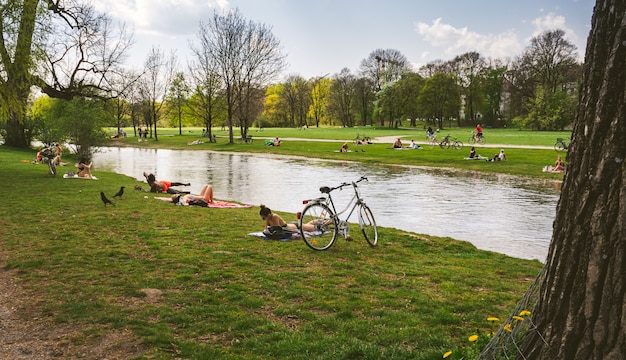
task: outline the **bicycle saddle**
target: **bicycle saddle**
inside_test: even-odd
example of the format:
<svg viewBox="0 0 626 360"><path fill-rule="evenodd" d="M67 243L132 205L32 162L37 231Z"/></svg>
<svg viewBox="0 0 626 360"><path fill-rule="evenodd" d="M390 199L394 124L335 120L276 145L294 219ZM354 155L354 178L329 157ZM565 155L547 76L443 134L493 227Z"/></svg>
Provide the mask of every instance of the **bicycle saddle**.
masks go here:
<svg viewBox="0 0 626 360"><path fill-rule="evenodd" d="M330 193L331 189L327 186L324 186L320 188L320 192L326 194Z"/></svg>

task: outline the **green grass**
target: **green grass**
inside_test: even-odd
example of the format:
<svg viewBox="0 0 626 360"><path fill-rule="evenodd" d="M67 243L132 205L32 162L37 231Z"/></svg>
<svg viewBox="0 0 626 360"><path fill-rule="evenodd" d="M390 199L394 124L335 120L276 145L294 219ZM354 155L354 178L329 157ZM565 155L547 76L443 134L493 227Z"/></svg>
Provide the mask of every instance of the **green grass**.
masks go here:
<svg viewBox="0 0 626 360"><path fill-rule="evenodd" d="M440 359L445 351L459 348L476 330L488 327L487 316L506 317L542 267L539 262L511 258L500 254L478 250L469 243L384 228L380 230L379 246L371 249L361 238L349 243L340 239L328 252L313 252L300 241L285 242L269 241L245 235L263 228L257 209L212 209L179 207L152 199L150 194L131 190L139 181L114 173L98 172L99 181L69 180L47 176L47 166L27 163L35 153L0 147L0 174L3 178L1 215L3 232L0 243L6 257L5 268L19 270L19 284L36 300L30 310L82 331L83 337L67 341L94 342L112 330L125 329L149 349L144 358L157 359L270 359ZM242 145L212 144L219 149L249 148L264 151L304 152L306 145L298 142L273 149ZM99 197L100 190L111 196L123 184L127 189L124 199L116 201L116 207L104 207ZM393 156L419 156L423 153L406 151L397 153L375 145L365 153ZM310 149L312 154L331 151L322 142L319 149ZM161 295L151 299L144 289L157 289ZM172 146L184 136L158 142ZM295 215L280 213L290 221Z"/></svg>
<svg viewBox="0 0 626 360"><path fill-rule="evenodd" d="M374 164L394 164L453 168L493 173L505 173L515 175L553 179L563 179L563 173L542 173L544 166L553 164L557 156L567 154L555 152L552 148L557 137L569 138L569 132L538 132L507 129L486 129L485 135L489 144L502 144L509 161L501 163L488 163L484 161L471 161L462 159L468 156L470 147L467 143L467 139L471 134L471 129L454 129L442 132L439 137L449 133L465 143L465 147L461 150L434 148L424 146L422 150L399 151L391 149L391 143L357 146L351 143L349 153L338 153L341 142L329 142L290 140L284 140L280 147L264 146L264 139L283 138L314 138L330 140L353 139L357 133L373 137L399 136L407 143L412 138L422 142L425 136L423 130L376 128L368 127L347 129L343 128L310 128L306 130L269 128L257 133L256 128L250 131L254 139L253 144L229 144L226 132L218 128L214 130L217 137L217 143L205 143L190 146L188 143L200 138L202 130L193 128L183 129L183 136L178 135L178 129L161 129L158 141L139 142L132 136L115 143L132 146L154 148L187 149L277 154L339 160L356 161ZM488 157L492 157L499 152L499 148L476 146L478 154ZM551 149L518 148L505 146L508 145L547 146ZM126 129L131 133L133 129Z"/></svg>

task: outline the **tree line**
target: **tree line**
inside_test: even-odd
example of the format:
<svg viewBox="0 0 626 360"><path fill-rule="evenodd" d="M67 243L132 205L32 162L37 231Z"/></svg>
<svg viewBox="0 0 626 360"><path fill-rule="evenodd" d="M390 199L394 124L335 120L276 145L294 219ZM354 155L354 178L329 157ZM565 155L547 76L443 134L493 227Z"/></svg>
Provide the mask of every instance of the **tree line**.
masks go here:
<svg viewBox="0 0 626 360"><path fill-rule="evenodd" d="M514 126L543 130L563 129L573 121L581 70L574 45L566 39L562 30L547 31L535 37L523 52L512 60L488 59L475 52L467 52L447 61L437 60L415 70L399 49L376 49L363 59L355 72L345 68L334 74L306 79L296 73L276 82L285 67L285 56L270 26L248 20L237 10L217 14L199 24L197 36L190 46L193 54L187 64L180 64L175 54L166 54L156 46L151 49L141 69L128 69L123 59L133 43L132 35L122 26L114 27L107 14L99 14L89 4L78 1L12 1L0 5L3 37L0 41L0 112L3 135L7 144L19 147L28 146L34 137L44 141L70 141L89 156L89 149L104 139L103 128L132 126L136 134L139 129L147 129L150 137L158 140L157 126L176 126L182 134L182 126L203 126L210 138L215 125L228 129L229 141L246 136L250 127L368 126L418 126L418 121L438 127L472 125L478 123L493 127ZM33 98L33 88L48 96Z"/></svg>

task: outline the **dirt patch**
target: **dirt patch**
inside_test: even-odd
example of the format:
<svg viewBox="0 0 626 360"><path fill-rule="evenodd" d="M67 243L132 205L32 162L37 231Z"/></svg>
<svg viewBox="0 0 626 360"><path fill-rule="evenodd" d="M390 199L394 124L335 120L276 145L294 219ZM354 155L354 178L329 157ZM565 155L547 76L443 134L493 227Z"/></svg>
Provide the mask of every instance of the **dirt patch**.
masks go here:
<svg viewBox="0 0 626 360"><path fill-rule="evenodd" d="M99 324L97 331L92 331L93 327L86 325L79 325L68 323L61 324L57 323L49 316L43 313L37 304L44 304L46 299L42 296L31 295L20 286L18 271L5 269L4 257L0 249L0 359L7 360L88 359L103 359L111 360L132 358L144 355L148 349L140 343L139 339L127 329L116 329L102 328Z"/></svg>

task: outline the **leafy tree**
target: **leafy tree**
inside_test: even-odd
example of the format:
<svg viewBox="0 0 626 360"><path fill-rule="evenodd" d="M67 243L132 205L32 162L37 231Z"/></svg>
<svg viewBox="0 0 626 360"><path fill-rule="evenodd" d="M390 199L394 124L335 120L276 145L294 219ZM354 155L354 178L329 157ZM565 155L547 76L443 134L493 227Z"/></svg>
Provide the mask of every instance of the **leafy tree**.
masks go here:
<svg viewBox="0 0 626 360"><path fill-rule="evenodd" d="M354 127L354 118L353 107L356 79L349 69L343 68L340 73L333 76L333 81L331 85L329 97L329 105L328 109L330 114L336 117L340 120L343 127Z"/></svg>
<svg viewBox="0 0 626 360"><path fill-rule="evenodd" d="M486 71L487 66L485 61L478 52L468 52L454 58L449 65L453 70L455 74L463 93L464 97L465 113L467 118L474 124L476 123L476 110L482 106L483 100L483 89L482 84L484 72Z"/></svg>
<svg viewBox="0 0 626 360"><path fill-rule="evenodd" d="M281 83L268 86L265 96L265 102L263 116L267 123L262 125L266 126L268 125L275 126L288 126L289 116L288 106L285 101L285 99L282 95L285 85L284 83Z"/></svg>
<svg viewBox="0 0 626 360"><path fill-rule="evenodd" d="M418 97L425 84L425 79L417 73L409 72L404 74L400 80L396 83L398 87L397 95L400 100L401 118L408 118L411 122L411 126L416 126L416 121L419 116Z"/></svg>
<svg viewBox="0 0 626 360"><path fill-rule="evenodd" d="M167 99L168 109L176 118L179 129L179 135L182 135L182 122L183 116L190 90L189 86L186 82L184 73L178 71L174 76L170 85L170 88L167 94Z"/></svg>
<svg viewBox="0 0 626 360"><path fill-rule="evenodd" d="M103 144L107 134L103 129L112 122L114 118L111 112L107 110L105 101L100 100L76 97L71 100L57 99L52 99L48 107L41 109L47 126L57 130L60 138L56 141L69 141L75 148L76 154L81 158L87 161L91 159L93 147Z"/></svg>
<svg viewBox="0 0 626 360"><path fill-rule="evenodd" d="M132 41L123 28L116 33L109 18L97 13L87 2L77 1L69 3L50 0L45 1L33 0L11 0L0 4L0 81L0 101L1 121L6 123L6 143L11 146L27 147L31 144L25 124L25 118L31 86L37 86L50 97L68 99L78 96L103 97L112 97L115 92L115 83L118 67Z"/></svg>
<svg viewBox="0 0 626 360"><path fill-rule="evenodd" d="M313 85L311 91L311 103L309 111L309 117L313 119L316 127L319 127L320 123L327 122L327 111L331 85L332 81L324 76L320 78L315 78L312 82Z"/></svg>
<svg viewBox="0 0 626 360"><path fill-rule="evenodd" d="M483 117L479 122L489 125L494 126L498 120L502 120L502 115L501 110L503 103L504 86L505 82L505 76L507 69L504 65L499 67L488 69L483 80L483 86L484 102L480 110Z"/></svg>
<svg viewBox="0 0 626 360"><path fill-rule="evenodd" d="M567 156L567 168L556 213L552 238L544 270L540 279L539 296L532 315L533 327L527 334L521 352L526 359L622 359L626 348L626 289L624 277L626 265L626 203L624 199L625 180L626 98L626 74L623 61L626 57L624 30L624 15L626 11L626 2L619 0L598 0L595 5L585 59L583 78L571 142Z"/></svg>
<svg viewBox="0 0 626 360"><path fill-rule="evenodd" d="M438 122L436 126L443 129L443 120L446 118L450 119L458 116L461 105L461 100L458 86L454 76L440 72L427 79L418 97L418 108L423 117L433 119Z"/></svg>
<svg viewBox="0 0 626 360"><path fill-rule="evenodd" d="M355 87L355 106L358 110L358 114L360 115L360 119L363 126L367 126L372 120L368 121L371 116L373 109L373 102L375 99L374 87L370 79L363 77L361 77L356 80Z"/></svg>
<svg viewBox="0 0 626 360"><path fill-rule="evenodd" d="M306 117L310 104L311 99L310 96L310 86L304 78L298 75L290 75L283 84L283 89L281 93L285 105L286 105L289 116L289 126L296 126L300 127L306 124Z"/></svg>

